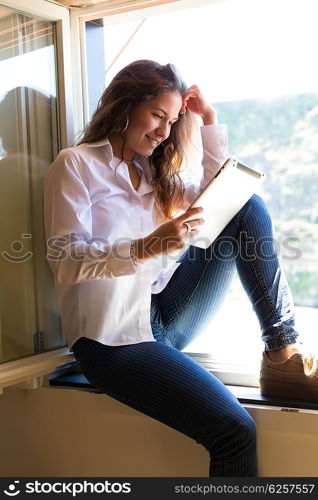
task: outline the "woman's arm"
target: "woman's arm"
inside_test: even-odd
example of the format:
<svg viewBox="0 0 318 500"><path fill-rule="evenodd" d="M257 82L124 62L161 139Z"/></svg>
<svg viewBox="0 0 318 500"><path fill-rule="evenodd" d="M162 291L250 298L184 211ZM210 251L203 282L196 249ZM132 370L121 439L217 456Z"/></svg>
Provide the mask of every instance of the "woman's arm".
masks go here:
<svg viewBox="0 0 318 500"><path fill-rule="evenodd" d="M219 125L216 110L207 101L197 85L193 85L183 96L183 103L180 113L185 112L186 108L201 117L203 124L201 128L201 137L203 149L203 156L201 165L203 168L202 175L199 185L192 182L185 182L185 191L183 201L178 207L178 209L186 210L211 180L229 156L228 145L227 129L226 125Z"/></svg>
<svg viewBox="0 0 318 500"><path fill-rule="evenodd" d="M202 118L204 125L216 125L218 122L216 110L208 102L197 85L192 85L185 93L182 98L182 106L180 112L181 114L185 113L187 107L191 112L196 114Z"/></svg>
<svg viewBox="0 0 318 500"><path fill-rule="evenodd" d="M136 265L163 253L167 253L183 247L188 236L184 222L197 214L197 220L191 220L192 235L197 233L196 227L204 222L200 217L202 210L198 208L193 209L170 221L158 227L154 232L143 238L134 240L134 255L131 251L131 240L127 238L115 244L108 244L107 235L93 238L93 225L91 203L88 187L89 182L84 173L79 160L72 149L68 149L61 152L50 168L45 178L44 197L44 210L45 230L47 242L47 259L58 284L74 284L94 280L130 275L136 273ZM119 220L115 220L113 224L118 224Z"/></svg>
<svg viewBox="0 0 318 500"><path fill-rule="evenodd" d="M122 241L115 245L110 245L104 235L99 238L93 238L93 224L91 208L91 202L88 189L83 179L78 159L71 149L66 149L60 153L46 174L44 189L44 216L47 250L47 259L57 282L61 284L73 284L91 280L95 280L126 275L134 274L136 269L130 256L130 241Z"/></svg>

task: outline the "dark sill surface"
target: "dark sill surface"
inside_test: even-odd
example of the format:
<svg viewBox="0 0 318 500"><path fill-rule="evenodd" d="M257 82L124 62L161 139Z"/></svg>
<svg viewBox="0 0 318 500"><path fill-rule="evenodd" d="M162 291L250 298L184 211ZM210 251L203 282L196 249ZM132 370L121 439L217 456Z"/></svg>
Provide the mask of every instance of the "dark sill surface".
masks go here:
<svg viewBox="0 0 318 500"><path fill-rule="evenodd" d="M267 406L277 406L285 408L314 410L318 410L318 403L314 403L302 401L298 401L278 400L262 396L258 388L251 387L235 386L228 385L228 388L242 404L251 404ZM69 387L73 388L84 389L98 393L102 393L93 386L81 372L75 371L71 371L60 375L50 378L49 383L52 386Z"/></svg>

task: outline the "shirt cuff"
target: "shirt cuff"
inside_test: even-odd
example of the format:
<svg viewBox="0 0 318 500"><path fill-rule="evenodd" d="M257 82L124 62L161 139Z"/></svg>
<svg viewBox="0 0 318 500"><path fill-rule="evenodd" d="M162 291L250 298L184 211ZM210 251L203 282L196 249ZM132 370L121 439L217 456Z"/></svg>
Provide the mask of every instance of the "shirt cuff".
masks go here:
<svg viewBox="0 0 318 500"><path fill-rule="evenodd" d="M227 124L213 124L211 125L205 125L200 128L203 147L214 151L218 151L222 152L222 156L228 155L228 141Z"/></svg>
<svg viewBox="0 0 318 500"><path fill-rule="evenodd" d="M130 248L131 246L131 241L127 241L116 244L118 245L112 245L112 250L113 258L109 262L108 269L113 276L120 276L134 274L136 273L137 268L131 258Z"/></svg>

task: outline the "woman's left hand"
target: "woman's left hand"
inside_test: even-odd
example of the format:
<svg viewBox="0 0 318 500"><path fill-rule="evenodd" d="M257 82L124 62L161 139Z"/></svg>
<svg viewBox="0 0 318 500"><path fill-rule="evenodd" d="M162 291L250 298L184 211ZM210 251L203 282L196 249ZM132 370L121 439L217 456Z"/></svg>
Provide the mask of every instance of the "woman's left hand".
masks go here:
<svg viewBox="0 0 318 500"><path fill-rule="evenodd" d="M184 114L187 108L194 113L200 116L203 120L204 125L217 124L217 114L215 110L208 102L201 92L197 85L192 85L185 93L182 97L182 106L180 112L182 114Z"/></svg>

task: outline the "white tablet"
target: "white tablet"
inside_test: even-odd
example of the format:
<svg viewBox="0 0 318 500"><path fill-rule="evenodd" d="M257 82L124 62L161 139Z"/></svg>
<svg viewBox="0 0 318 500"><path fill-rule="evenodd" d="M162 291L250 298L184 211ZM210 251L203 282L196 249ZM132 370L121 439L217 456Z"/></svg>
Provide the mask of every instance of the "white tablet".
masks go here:
<svg viewBox="0 0 318 500"><path fill-rule="evenodd" d="M189 236L189 244L203 248L208 248L230 221L256 191L265 178L265 175L254 170L244 165L231 156L218 171L214 177L191 205L191 207L202 207L204 210L202 217L206 222L202 225L197 227L199 233L193 237Z"/></svg>

